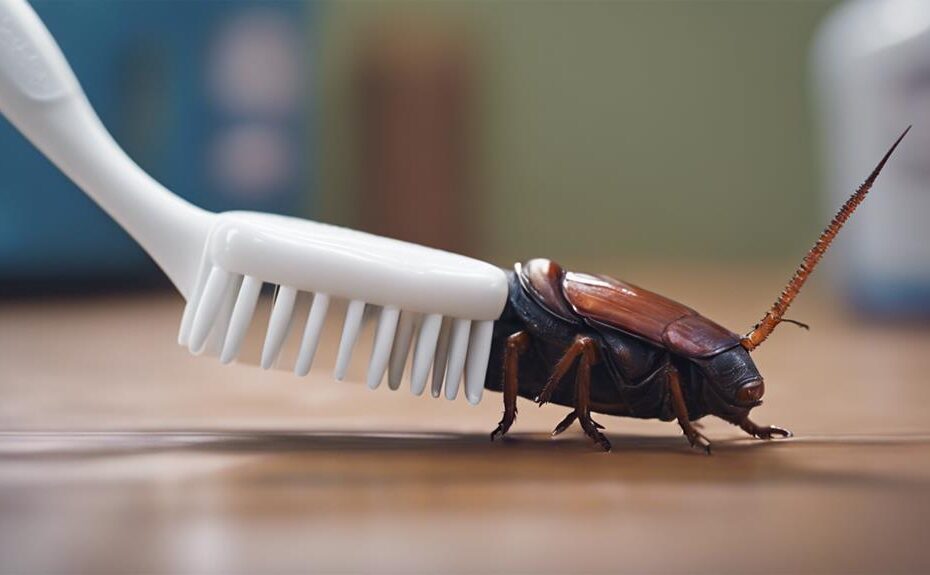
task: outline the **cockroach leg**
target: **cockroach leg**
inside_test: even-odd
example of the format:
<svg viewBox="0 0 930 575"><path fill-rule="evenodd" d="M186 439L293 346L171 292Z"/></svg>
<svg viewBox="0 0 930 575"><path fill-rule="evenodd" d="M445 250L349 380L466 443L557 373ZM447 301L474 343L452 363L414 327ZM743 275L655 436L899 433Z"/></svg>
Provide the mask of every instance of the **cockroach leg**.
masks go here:
<svg viewBox="0 0 930 575"><path fill-rule="evenodd" d="M551 434L552 437L558 436L571 426L577 418L578 416L576 412L572 411L558 424ZM591 422L595 428L601 430L606 428L591 418Z"/></svg>
<svg viewBox="0 0 930 575"><path fill-rule="evenodd" d="M550 435L553 437L558 436L570 427L574 423L577 418L577 414L575 411L571 411L555 428Z"/></svg>
<svg viewBox="0 0 930 575"><path fill-rule="evenodd" d="M587 336L579 335L574 340L556 364L553 371L542 390L534 400L541 406L550 401L553 394L558 388L567 373L575 362L578 357L585 353L586 348L590 347L592 357L596 358L595 345L593 339Z"/></svg>
<svg viewBox="0 0 930 575"><path fill-rule="evenodd" d="M671 396L672 406L680 426L692 447L698 447L704 450L707 454L711 454L711 444L707 438L696 429L690 421L680 384L678 371L673 365L669 364L667 368L667 385Z"/></svg>
<svg viewBox="0 0 930 575"><path fill-rule="evenodd" d="M775 426L760 426L749 419L748 415L740 417L738 416L719 416L724 420L731 424L739 427L749 435L756 438L769 440L777 436L784 438L789 438L793 436L792 432L783 428Z"/></svg>
<svg viewBox="0 0 930 575"><path fill-rule="evenodd" d="M520 331L507 337L504 354L503 387L504 412L502 418L497 427L491 434L491 441L498 437L503 437L515 421L517 412L516 403L519 381L519 357L528 348L530 338L528 332Z"/></svg>
<svg viewBox="0 0 930 575"><path fill-rule="evenodd" d="M760 426L753 422L748 417L744 417L738 424L741 429L751 436L762 439L771 439L775 436L779 436L783 438L789 438L793 435L789 430L775 426Z"/></svg>
<svg viewBox="0 0 930 575"><path fill-rule="evenodd" d="M594 339L587 336L578 335L555 368L552 376L547 384L546 388L550 389L549 396L561 379L568 371L575 360L579 358L575 379L575 409L558 424L551 435L555 436L565 431L574 421L578 421L586 435L605 451L611 451L611 443L599 430L604 428L591 418L590 402L591 384L591 366L597 361L597 345Z"/></svg>
<svg viewBox="0 0 930 575"><path fill-rule="evenodd" d="M590 409L591 377L591 367L596 361L596 345L594 340L585 336L581 336L575 340L580 341L582 346L582 352L576 373L575 404L575 412L585 434L607 453L612 449L609 441L599 430L600 426L592 420Z"/></svg>

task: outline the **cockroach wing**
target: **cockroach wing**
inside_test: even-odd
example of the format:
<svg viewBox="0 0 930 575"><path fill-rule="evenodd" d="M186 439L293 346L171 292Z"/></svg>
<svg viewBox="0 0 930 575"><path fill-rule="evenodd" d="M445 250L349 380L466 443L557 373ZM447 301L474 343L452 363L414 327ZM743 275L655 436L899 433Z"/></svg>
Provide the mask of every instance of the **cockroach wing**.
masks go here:
<svg viewBox="0 0 930 575"><path fill-rule="evenodd" d="M674 353L693 358L708 357L739 344L740 337L688 307L670 299L639 287L607 276L595 276L581 273L569 272L564 275L562 287L566 299L576 312L581 316L654 343Z"/></svg>
<svg viewBox="0 0 930 575"><path fill-rule="evenodd" d="M677 320L667 326L663 338L666 347L671 350L687 357L698 358L712 356L722 351L739 345L740 336L730 331L702 315L695 313L695 315L687 316Z"/></svg>

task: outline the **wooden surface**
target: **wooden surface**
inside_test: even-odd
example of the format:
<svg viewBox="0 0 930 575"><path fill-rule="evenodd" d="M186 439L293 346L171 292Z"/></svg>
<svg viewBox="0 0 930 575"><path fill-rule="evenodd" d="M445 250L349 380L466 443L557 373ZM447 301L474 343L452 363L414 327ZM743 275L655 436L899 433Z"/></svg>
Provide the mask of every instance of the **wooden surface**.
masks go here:
<svg viewBox="0 0 930 575"><path fill-rule="evenodd" d="M704 430L716 445L713 457L690 450L675 425L602 417L615 452L596 453L576 430L554 441L546 436L566 410L523 403L509 442L491 444L486 437L499 418L501 396L488 392L479 406L336 382L319 369L304 379L250 367L222 367L215 359L191 357L174 343L182 302L173 294L0 301L0 572L191 573L423 572L852 573L928 572L930 563L926 532L930 519L930 332L917 326L859 325L836 311L815 284L790 315L813 324L811 333L783 325L755 355L767 387L766 405L755 411L757 421L791 427L797 438L773 443L747 439L731 426L708 420ZM679 299L739 332L759 317L786 277L786 269L641 271L625 278ZM330 367L335 343L328 337L320 359Z"/></svg>

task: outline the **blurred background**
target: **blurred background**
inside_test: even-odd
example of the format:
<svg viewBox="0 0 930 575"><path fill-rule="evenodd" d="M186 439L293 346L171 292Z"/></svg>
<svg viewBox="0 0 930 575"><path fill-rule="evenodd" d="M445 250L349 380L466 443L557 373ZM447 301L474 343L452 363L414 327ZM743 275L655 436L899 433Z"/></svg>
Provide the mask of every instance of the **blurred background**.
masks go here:
<svg viewBox="0 0 930 575"><path fill-rule="evenodd" d="M136 160L168 188L211 210L254 209L293 214L450 249L501 263L543 255L567 264L597 262L792 262L803 253L842 198L856 187L897 132L927 115L925 7L920 1L839 2L496 2L232 2L38 2L36 8L62 46L105 124ZM139 248L6 123L0 126L4 194L0 195L0 278L5 288L117 284L165 282ZM918 214L926 213L925 130L918 125L887 183L890 190L854 222L832 262L837 289L861 310L901 316L930 309L930 247Z"/></svg>
<svg viewBox="0 0 930 575"><path fill-rule="evenodd" d="M901 8L871 28L869 36L887 38L885 45L864 46L854 13L885 12L867 1L836 10L838 2L505 2L379 3L38 1L34 4L67 55L105 124L138 162L172 190L211 210L254 209L290 213L460 251L503 264L540 255L563 261L789 262L801 256L845 192L850 192L901 128L924 117L927 63L895 49L923 30L899 28L922 15L906 15L908 2L889 2ZM151 282L161 277L137 246L4 122L0 129L4 194L0 195L0 270L4 284ZM908 68L869 103L868 115L855 114L852 91L819 89L817 79L834 74L829 86L838 86L882 57L907 61ZM873 202L906 206L895 220L861 215L848 235L865 238L873 225L906 230L894 236L919 236L919 221L906 217L913 194L896 190ZM886 272L909 297L927 297L926 277L908 277L907 268L930 268L925 246ZM897 169L921 177L922 145L904 146ZM872 267L886 258L871 257L845 283L868 284ZM920 125L910 139L926 141ZM879 306L878 295L859 303ZM871 251L895 245L892 237ZM823 49L815 50L818 29Z"/></svg>
<svg viewBox="0 0 930 575"><path fill-rule="evenodd" d="M135 159L168 188L211 210L252 209L294 214L459 251L502 264L538 255L573 262L791 262L802 254L841 199L863 178L895 134L926 116L925 6L918 0L879 2L683 2L491 3L455 2L180 2L95 0L79 2L37 0L36 8L60 43L103 121ZM5 292L39 288L166 283L139 248L5 122L0 128L4 193L0 197L0 281ZM926 212L924 131L919 124L887 184L898 184L856 221L832 261L836 289L862 311L901 316L930 310L930 253L919 215Z"/></svg>
<svg viewBox="0 0 930 575"><path fill-rule="evenodd" d="M710 421L708 433L724 447L713 463L692 457L673 424L608 419L619 458L593 460L582 436L556 447L540 443L563 414L558 408L522 409L513 442L499 450L485 441L501 409L494 393L476 408L333 383L327 367L305 380L193 358L173 344L183 302L140 248L4 120L0 127L0 432L0 566L13 571L86 571L293 572L296 564L330 570L429 572L454 564L463 571L613 571L620 561L603 550L622 548L624 565L637 572L920 572L930 567L919 533L930 510L928 456L930 260L930 2L919 0L516 2L297 2L289 0L34 0L34 7L57 40L106 126L135 161L171 190L210 210L254 209L301 216L465 253L506 267L532 257L549 257L572 269L615 275L681 300L740 332L762 315L825 224L908 124L915 126L791 313L815 326L809 335L784 326L758 355L771 395L759 423L784 423L806 438L780 448L750 449L734 428ZM94 517L96 528L77 538L66 513ZM574 528L583 562L558 552ZM137 533L154 543L144 554L131 551ZM333 356L337 335L330 334L320 353ZM766 546L741 545L748 531ZM728 549L726 566L713 554Z"/></svg>

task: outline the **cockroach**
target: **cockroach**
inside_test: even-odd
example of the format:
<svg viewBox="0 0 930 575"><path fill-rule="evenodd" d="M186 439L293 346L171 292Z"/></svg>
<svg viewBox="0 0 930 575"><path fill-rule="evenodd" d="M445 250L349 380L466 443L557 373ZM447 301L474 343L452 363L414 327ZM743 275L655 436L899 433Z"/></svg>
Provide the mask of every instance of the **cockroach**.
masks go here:
<svg viewBox="0 0 930 575"><path fill-rule="evenodd" d="M612 277L566 271L555 262L539 258L516 264L508 274L510 286L507 305L494 327L491 357L484 387L503 392L504 415L490 439L506 435L517 415L516 399L519 395L542 405L550 402L573 409L555 428L552 435L559 435L577 420L586 435L598 446L608 452L612 446L591 413L668 421L675 419L691 445L711 453L711 443L692 423L707 415L717 416L759 439L792 436L788 429L758 425L749 418L750 411L762 403L764 381L750 355L782 321L808 327L783 316L847 220L867 195L886 162L909 130L909 126L898 138L862 185L851 195L819 237L771 308L747 334L741 337L681 303ZM574 386L564 384L573 378Z"/></svg>

